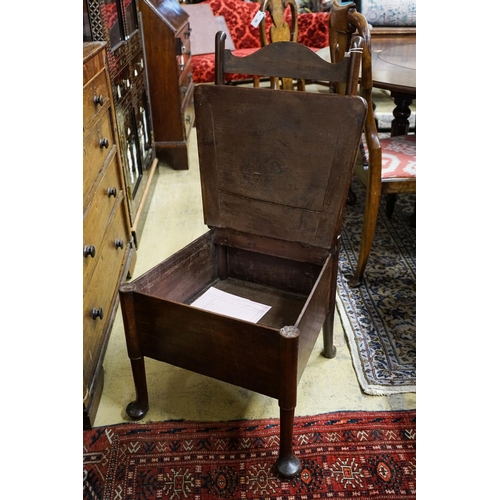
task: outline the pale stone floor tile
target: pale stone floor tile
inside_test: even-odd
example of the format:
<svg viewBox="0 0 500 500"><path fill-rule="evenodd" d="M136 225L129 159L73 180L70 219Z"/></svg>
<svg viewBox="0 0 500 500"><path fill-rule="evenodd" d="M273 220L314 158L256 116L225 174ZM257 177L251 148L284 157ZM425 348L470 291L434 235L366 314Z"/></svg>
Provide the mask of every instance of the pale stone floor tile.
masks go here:
<svg viewBox="0 0 500 500"><path fill-rule="evenodd" d="M146 358L146 371L149 393L150 410L142 422L171 420L218 421L278 417L279 409L277 400L160 362ZM145 224L137 256L134 278L144 273L208 230L203 221L201 194L197 161L196 134L194 130L190 138L190 169L186 171L175 171L166 165L160 163L158 179ZM343 410L364 410L368 411L416 408L416 394L406 394L386 397L365 395L361 390L352 363L339 315L336 314L334 326L334 342L337 347L337 356L331 360L321 357L322 335L320 335L298 386L298 396L296 415L312 415ZM125 412L126 405L136 398L130 364L127 354L121 310L118 309L104 361L105 380L103 393L94 425L101 426L131 421Z"/></svg>

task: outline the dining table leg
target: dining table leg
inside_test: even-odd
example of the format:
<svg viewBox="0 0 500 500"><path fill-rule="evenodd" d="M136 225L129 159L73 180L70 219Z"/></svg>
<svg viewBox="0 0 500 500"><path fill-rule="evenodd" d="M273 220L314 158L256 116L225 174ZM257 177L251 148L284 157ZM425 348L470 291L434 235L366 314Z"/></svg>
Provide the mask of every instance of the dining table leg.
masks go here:
<svg viewBox="0 0 500 500"><path fill-rule="evenodd" d="M391 96L394 100L396 106L393 111L394 118L391 123L391 136L404 135L408 134L410 125L409 120L411 113L410 105L413 103L414 96L392 91Z"/></svg>

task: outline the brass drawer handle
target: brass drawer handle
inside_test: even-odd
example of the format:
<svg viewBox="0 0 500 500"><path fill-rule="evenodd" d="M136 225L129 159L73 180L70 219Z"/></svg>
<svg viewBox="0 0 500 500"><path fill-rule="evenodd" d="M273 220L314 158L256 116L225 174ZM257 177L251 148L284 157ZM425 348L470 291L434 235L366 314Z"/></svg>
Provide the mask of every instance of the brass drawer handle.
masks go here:
<svg viewBox="0 0 500 500"><path fill-rule="evenodd" d="M102 95L98 95L100 96L94 96L94 103L96 106L99 105L103 106L104 102L104 99Z"/></svg>
<svg viewBox="0 0 500 500"><path fill-rule="evenodd" d="M106 150L109 146L109 142L107 138L104 138L99 140L99 145L101 149L104 148L106 148Z"/></svg>
<svg viewBox="0 0 500 500"><path fill-rule="evenodd" d="M85 245L83 251L83 253L84 257L88 257L89 255L93 258L94 258L96 253L96 249L94 245L90 245L90 246Z"/></svg>
<svg viewBox="0 0 500 500"><path fill-rule="evenodd" d="M96 320L98 318L103 319L103 310L100 306L99 308L93 308L92 311L92 316L93 320Z"/></svg>
<svg viewBox="0 0 500 500"><path fill-rule="evenodd" d="M108 188L107 191L108 198L110 198L112 196L116 198L117 194L117 191L115 187L111 188Z"/></svg>
<svg viewBox="0 0 500 500"><path fill-rule="evenodd" d="M123 249L124 247L124 243L123 239L115 239L115 243L114 241L115 247L116 249L120 248Z"/></svg>

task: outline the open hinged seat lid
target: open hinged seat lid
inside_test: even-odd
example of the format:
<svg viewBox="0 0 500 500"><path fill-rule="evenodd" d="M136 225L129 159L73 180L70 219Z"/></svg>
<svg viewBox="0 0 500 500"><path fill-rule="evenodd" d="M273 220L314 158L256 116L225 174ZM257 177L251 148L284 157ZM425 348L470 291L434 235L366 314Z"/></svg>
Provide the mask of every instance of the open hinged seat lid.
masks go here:
<svg viewBox="0 0 500 500"><path fill-rule="evenodd" d="M331 250L340 231L342 214L362 132L367 104L362 97L212 85L200 85L195 88L195 109L204 217L208 227L225 229Z"/></svg>

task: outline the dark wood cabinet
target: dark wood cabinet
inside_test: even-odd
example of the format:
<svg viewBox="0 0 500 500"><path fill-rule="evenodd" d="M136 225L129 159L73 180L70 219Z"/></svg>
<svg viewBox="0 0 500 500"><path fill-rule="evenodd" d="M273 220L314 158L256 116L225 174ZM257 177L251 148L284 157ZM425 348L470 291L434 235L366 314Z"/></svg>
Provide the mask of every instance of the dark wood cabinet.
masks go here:
<svg viewBox="0 0 500 500"><path fill-rule="evenodd" d="M83 41L105 41L115 111L118 136L118 144L121 154L125 187L125 194L129 210L131 226L136 245L139 246L140 232L150 199L148 194L153 185L152 180L158 161L156 157L147 74L147 62L144 49L141 17L136 0L83 0L84 17L83 28Z"/></svg>
<svg viewBox="0 0 500 500"><path fill-rule="evenodd" d="M188 169L188 159L187 142L191 129L194 125L194 108L193 95L194 85L192 75L189 17L177 0L139 0L139 8L142 16L144 35L144 43L148 66L148 75L153 117L153 123L155 135L155 146L158 157L166 162L175 169Z"/></svg>
<svg viewBox="0 0 500 500"><path fill-rule="evenodd" d="M83 326L83 406L84 428L91 427L97 410L103 386L104 376L102 365L117 307L117 296L118 286L126 277L134 263L135 252L128 209L125 199L125 186L120 154L117 142L116 126L109 75L106 65L105 42L89 42L83 44Z"/></svg>

